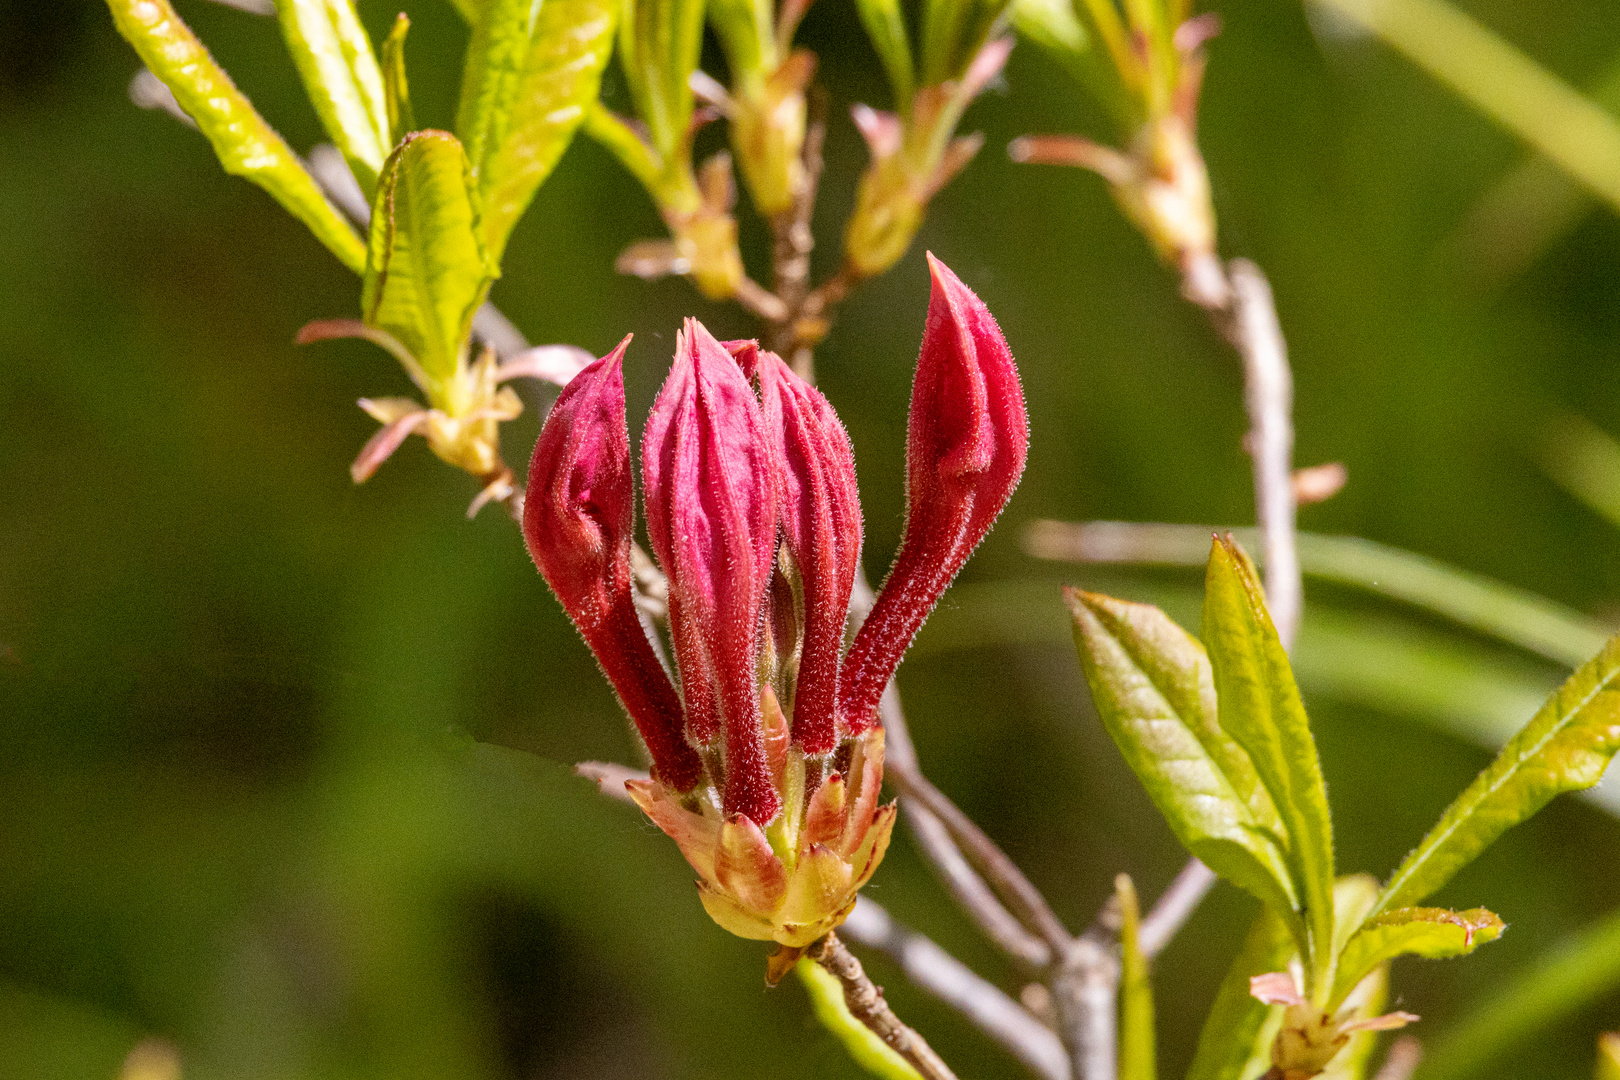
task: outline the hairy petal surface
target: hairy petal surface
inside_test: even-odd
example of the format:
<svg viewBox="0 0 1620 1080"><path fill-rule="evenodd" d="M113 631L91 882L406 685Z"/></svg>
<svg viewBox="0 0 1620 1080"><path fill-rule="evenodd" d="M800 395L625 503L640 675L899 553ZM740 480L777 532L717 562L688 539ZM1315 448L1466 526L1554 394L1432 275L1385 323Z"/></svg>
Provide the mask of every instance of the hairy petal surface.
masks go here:
<svg viewBox="0 0 1620 1080"><path fill-rule="evenodd" d="M689 319L678 336L674 364L649 417L643 443L644 484L651 543L669 580L671 633L680 670L689 738L707 744L720 732L724 757L723 801L726 814L745 814L757 824L772 821L782 805L766 762L756 664L765 598L774 564L778 527L779 462L766 435L760 407L744 374L727 350L696 320Z"/></svg>
<svg viewBox="0 0 1620 1080"><path fill-rule="evenodd" d="M803 587L804 625L793 711L792 738L809 754L828 754L836 746L839 667L848 608L859 561L862 525L852 448L845 430L825 397L798 376L773 352L759 352L757 364L766 430L783 464L783 537Z"/></svg>
<svg viewBox="0 0 1620 1080"><path fill-rule="evenodd" d="M907 468L907 521L899 553L872 611L852 645L843 670L842 713L852 732L866 731L876 723L876 708L884 686L929 612L1005 506L1021 476L1027 456L1028 433L1025 401L1010 349L988 309L947 267L929 255L933 291L913 388L908 425Z"/></svg>
<svg viewBox="0 0 1620 1080"><path fill-rule="evenodd" d="M540 435L531 462L522 528L531 556L597 658L647 744L659 778L681 791L691 790L702 778L702 762L684 738L680 702L648 639L634 606L630 555L633 533L633 489L621 367L628 336L612 353L586 367L561 393Z"/></svg>

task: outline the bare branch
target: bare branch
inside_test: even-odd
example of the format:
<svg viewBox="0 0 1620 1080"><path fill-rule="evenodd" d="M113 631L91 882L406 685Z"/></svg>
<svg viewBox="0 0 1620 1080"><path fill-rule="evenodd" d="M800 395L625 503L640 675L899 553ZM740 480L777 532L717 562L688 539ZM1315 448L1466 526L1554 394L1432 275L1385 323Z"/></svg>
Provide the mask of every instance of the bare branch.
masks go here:
<svg viewBox="0 0 1620 1080"><path fill-rule="evenodd" d="M839 932L847 938L889 955L913 984L946 1002L1021 1061L1036 1076L1044 1080L1068 1080L1072 1076L1067 1055L1055 1034L1003 991L981 977L928 938L896 922L883 907L863 895Z"/></svg>
<svg viewBox="0 0 1620 1080"><path fill-rule="evenodd" d="M1195 857L1189 861L1143 919L1139 931L1139 946L1143 954L1150 959L1159 954L1180 929L1216 882L1216 874Z"/></svg>
<svg viewBox="0 0 1620 1080"><path fill-rule="evenodd" d="M1301 573L1295 544L1296 508L1292 471L1294 432L1292 419L1293 387L1286 349L1270 286L1261 270L1253 263L1239 258L1229 264L1235 308L1228 328L1231 340L1242 356L1245 370L1245 399L1251 426L1250 434L1258 525L1263 535L1265 589L1272 620L1285 647L1291 647L1299 625L1303 599Z"/></svg>
<svg viewBox="0 0 1620 1080"><path fill-rule="evenodd" d="M1117 1073L1117 1008L1116 995L1119 976L1119 961L1113 949L1088 936L1075 941L1063 967L1049 984L1060 1037L1070 1054L1074 1075L1082 1080L1115 1080Z"/></svg>
<svg viewBox="0 0 1620 1080"><path fill-rule="evenodd" d="M922 1074L925 1080L956 1080L955 1074L919 1034L898 1019L883 998L882 991L866 975L858 959L844 946L835 933L830 934L811 947L808 955L842 983L846 1005L851 1013Z"/></svg>

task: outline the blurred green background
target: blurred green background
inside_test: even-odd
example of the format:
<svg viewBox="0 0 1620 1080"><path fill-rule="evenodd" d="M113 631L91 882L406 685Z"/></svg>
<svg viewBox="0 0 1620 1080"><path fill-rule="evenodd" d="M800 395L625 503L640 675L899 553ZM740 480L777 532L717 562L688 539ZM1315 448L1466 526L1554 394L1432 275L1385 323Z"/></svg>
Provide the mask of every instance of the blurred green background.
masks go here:
<svg viewBox="0 0 1620 1080"><path fill-rule="evenodd" d="M673 843L567 771L574 760L634 755L615 701L501 514L462 519L471 484L413 443L358 489L345 467L374 427L353 400L408 391L396 364L366 344L290 345L303 322L357 311L357 283L262 192L224 174L198 135L126 98L137 61L96 0L0 3L0 1079L112 1077L140 1037L168 1039L191 1078L836 1078L860 1076L792 983L763 989L763 952L708 922ZM1057 581L1161 601L1196 626L1197 574L1084 571L1031 561L1017 539L1033 517L1248 523L1252 509L1238 366L1089 174L1011 165L1001 148L1019 133L1106 130L1063 72L1026 45L967 121L989 137L982 157L938 198L914 252L849 302L817 360L821 380L857 445L871 575L881 576L900 532L905 405L927 297L924 246L948 262L995 311L1022 367L1032 410L1032 461L1022 489L899 675L925 767L1027 870L1073 927L1085 925L1123 869L1153 896L1183 858L1100 727L1062 630ZM1345 461L1351 484L1301 524L1397 544L1508 581L1609 620L1620 610L1620 547L1614 527L1546 478L1534 450L1551 418L1571 411L1620 433L1620 222L1593 209L1518 266L1501 268L1469 246L1470 210L1525 154L1516 142L1378 43L1308 19L1291 0L1222 0L1201 119L1226 252L1254 257L1272 277L1296 372L1299 462ZM1408 611L1310 584L1309 609L1404 644L1392 664L1444 661L1479 677L1429 685L1441 708L1408 708L1309 673L1348 659L1343 638L1302 640L1300 664L1332 792L1341 869L1386 874L1489 754L1431 725L1526 711L1561 672ZM493 297L530 337L604 351L629 330L632 415L652 400L681 315L697 314L724 338L751 328L678 280L648 284L614 275L613 255L661 226L642 192L602 151L579 139L517 230ZM1506 838L1437 900L1491 906L1512 924L1503 941L1462 962L1396 965L1397 1000L1438 1038L1542 953L1620 904L1620 820L1567 798ZM847 0L819 0L801 31L834 95L819 263L830 265L864 151L846 116L851 101L885 102L882 80ZM1254 905L1221 886L1157 965L1164 1074L1178 1075ZM1620 53L1620 18L1607 0L1488 0L1463 6L1576 86L1590 86ZM302 150L320 139L273 21L184 0L178 6L258 106ZM466 30L443 0L360 0L374 37L405 8L417 117L449 126ZM900 840L869 892L1009 990L1017 983ZM1477 1075L1589 1077L1595 1032L1620 1027L1620 995L1611 990ZM1012 1060L873 957L892 1002L967 1077L1021 1076ZM534 410L506 431L508 459L526 461ZM749 258L764 256L765 230L744 219Z"/></svg>

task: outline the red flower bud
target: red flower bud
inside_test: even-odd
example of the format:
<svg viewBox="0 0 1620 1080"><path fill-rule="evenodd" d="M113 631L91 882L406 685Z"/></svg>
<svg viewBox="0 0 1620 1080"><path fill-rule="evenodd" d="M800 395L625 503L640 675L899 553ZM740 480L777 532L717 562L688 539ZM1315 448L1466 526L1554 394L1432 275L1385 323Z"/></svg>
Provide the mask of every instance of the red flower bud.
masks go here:
<svg viewBox="0 0 1620 1080"><path fill-rule="evenodd" d="M783 531L787 548L802 585L804 625L793 703L792 738L808 754L827 754L836 747L839 667L849 603L859 560L862 526L852 448L845 430L825 397L798 376L774 353L760 352L758 366L766 429L783 463Z"/></svg>
<svg viewBox="0 0 1620 1080"><path fill-rule="evenodd" d="M984 303L931 254L932 294L910 405L907 454L907 517L901 547L872 611L851 646L841 677L841 714L852 732L862 732L876 723L876 709L884 687L929 612L1004 507L1020 479L1027 456L1027 412L1018 376L1008 345Z"/></svg>
<svg viewBox="0 0 1620 1080"><path fill-rule="evenodd" d="M633 531L633 494L622 368L628 336L613 352L583 369L561 393L544 426L531 461L522 529L532 558L596 656L648 746L659 778L679 791L690 791L703 776L702 761L683 738L681 704L651 645L634 606L630 560Z"/></svg>
<svg viewBox="0 0 1620 1080"><path fill-rule="evenodd" d="M644 487L651 543L669 581L671 635L680 672L688 735L696 743L709 743L720 731L724 758L723 805L726 815L744 814L760 826L772 820L782 806L765 757L757 666L764 603L774 564L778 529L779 466L752 388L729 352L696 320L688 319L678 338L673 368L653 407L643 438Z"/></svg>

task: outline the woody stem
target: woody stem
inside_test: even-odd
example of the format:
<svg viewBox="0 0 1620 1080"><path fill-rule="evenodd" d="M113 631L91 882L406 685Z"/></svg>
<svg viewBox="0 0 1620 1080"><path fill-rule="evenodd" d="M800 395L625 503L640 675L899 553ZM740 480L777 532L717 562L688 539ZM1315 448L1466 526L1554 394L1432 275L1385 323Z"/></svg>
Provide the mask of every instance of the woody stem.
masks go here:
<svg viewBox="0 0 1620 1080"><path fill-rule="evenodd" d="M831 933L810 948L809 956L840 982L849 1012L910 1064L927 1080L956 1080L956 1076L921 1035L898 1019L883 997L882 991L866 974L859 960L844 946L835 933Z"/></svg>

